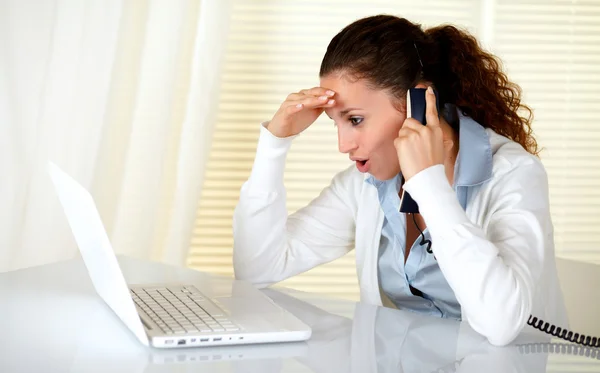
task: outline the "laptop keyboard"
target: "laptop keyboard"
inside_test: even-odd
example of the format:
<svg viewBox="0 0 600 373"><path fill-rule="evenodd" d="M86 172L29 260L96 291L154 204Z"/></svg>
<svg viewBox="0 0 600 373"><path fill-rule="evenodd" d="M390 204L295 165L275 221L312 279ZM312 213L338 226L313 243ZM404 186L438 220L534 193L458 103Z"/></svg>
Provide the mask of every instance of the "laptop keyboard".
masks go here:
<svg viewBox="0 0 600 373"><path fill-rule="evenodd" d="M166 335L172 335L194 333L227 332L239 331L239 327L230 321L224 311L193 286L185 286L170 288L142 288L130 289L132 297L136 305L144 311L161 329Z"/></svg>

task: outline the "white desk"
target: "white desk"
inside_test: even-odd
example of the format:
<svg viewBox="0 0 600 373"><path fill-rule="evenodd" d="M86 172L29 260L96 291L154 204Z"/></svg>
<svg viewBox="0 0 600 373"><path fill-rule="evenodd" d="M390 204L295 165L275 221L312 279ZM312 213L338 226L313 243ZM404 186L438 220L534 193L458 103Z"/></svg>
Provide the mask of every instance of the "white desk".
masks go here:
<svg viewBox="0 0 600 373"><path fill-rule="evenodd" d="M530 352L537 348L517 346L521 344L546 341L539 333L526 331L510 346L502 348L493 347L463 323L422 316L414 313L381 308L282 289L264 291L276 301L313 327L313 335L309 342L238 347L194 348L163 351L141 346L119 320L94 292L82 261L74 260L55 264L0 274L0 372L316 372L481 372L561 372L565 371L600 372L600 350L597 358L571 355L566 353ZM121 266L129 283L174 282L198 283L215 278L191 270L120 257Z"/></svg>

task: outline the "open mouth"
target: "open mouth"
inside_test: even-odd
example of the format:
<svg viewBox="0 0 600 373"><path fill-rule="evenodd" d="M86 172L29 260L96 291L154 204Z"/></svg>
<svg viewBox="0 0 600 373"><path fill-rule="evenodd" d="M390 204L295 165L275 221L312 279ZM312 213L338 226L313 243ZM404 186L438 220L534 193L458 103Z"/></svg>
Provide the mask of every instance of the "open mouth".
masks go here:
<svg viewBox="0 0 600 373"><path fill-rule="evenodd" d="M370 167L370 163L368 159L364 160L355 160L357 169L361 172L366 173L364 172L368 172Z"/></svg>

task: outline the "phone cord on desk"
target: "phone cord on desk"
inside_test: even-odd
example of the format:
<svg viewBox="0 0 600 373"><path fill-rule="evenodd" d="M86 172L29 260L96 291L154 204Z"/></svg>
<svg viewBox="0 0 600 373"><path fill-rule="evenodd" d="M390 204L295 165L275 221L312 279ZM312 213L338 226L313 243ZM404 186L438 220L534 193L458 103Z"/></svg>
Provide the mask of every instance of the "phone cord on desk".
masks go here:
<svg viewBox="0 0 600 373"><path fill-rule="evenodd" d="M545 333L567 341L582 345L596 348L600 347L600 338L588 336L570 331L566 329L554 326L530 314L527 324ZM414 224L420 233L421 237L420 246L427 244L426 251L431 254L433 253L431 247L432 243L431 240L425 239L424 233L417 224L415 214L411 214Z"/></svg>
<svg viewBox="0 0 600 373"><path fill-rule="evenodd" d="M531 314L527 323L527 324L545 333L559 338L571 342L585 346L594 347L600 347L600 338L588 336L570 331L566 329L558 327L535 317Z"/></svg>

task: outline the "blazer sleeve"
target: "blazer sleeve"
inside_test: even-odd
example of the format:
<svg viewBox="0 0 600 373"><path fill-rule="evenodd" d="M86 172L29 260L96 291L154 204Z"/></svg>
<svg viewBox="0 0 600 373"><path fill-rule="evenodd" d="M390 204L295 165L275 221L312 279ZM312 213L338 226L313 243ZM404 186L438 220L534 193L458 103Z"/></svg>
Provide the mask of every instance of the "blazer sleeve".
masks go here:
<svg viewBox="0 0 600 373"><path fill-rule="evenodd" d="M416 175L407 182L405 187L418 204L432 238L432 249L442 271L462 307L463 317L474 330L485 336L493 345L505 345L511 342L524 327L532 309L532 304L537 285L541 276L547 245L553 234L550 218L547 175L540 161L529 158L525 162L490 180L490 185L480 192L485 193L485 226L481 227L470 221L459 203L456 194L446 178L443 165L432 166Z"/></svg>
<svg viewBox="0 0 600 373"><path fill-rule="evenodd" d="M351 173L349 169L336 175L328 186L310 203L293 214L288 216L286 205L286 192L283 181L286 156L294 137L278 138L261 126L255 161L249 178L241 188L239 201L234 211L233 224L234 247L232 252L235 278L249 281L260 287L267 286L308 270L316 266L339 258L354 248L355 222L353 208L356 203L351 196L348 186Z"/></svg>

